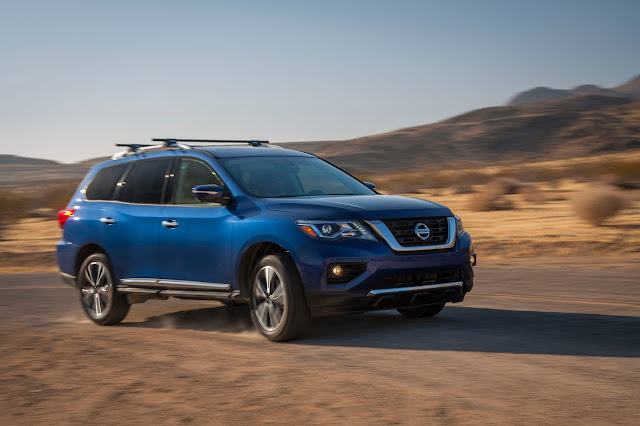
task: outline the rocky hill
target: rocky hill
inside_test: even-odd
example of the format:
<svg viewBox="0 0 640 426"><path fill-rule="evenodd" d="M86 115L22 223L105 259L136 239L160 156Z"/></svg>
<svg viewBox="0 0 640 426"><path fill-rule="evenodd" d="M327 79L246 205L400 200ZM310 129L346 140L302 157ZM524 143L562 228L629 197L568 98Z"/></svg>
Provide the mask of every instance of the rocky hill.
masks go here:
<svg viewBox="0 0 640 426"><path fill-rule="evenodd" d="M60 164L55 161L43 159L34 158L17 156L13 155L6 155L2 154L4 155L0 155L0 165L51 165Z"/></svg>
<svg viewBox="0 0 640 426"><path fill-rule="evenodd" d="M396 131L351 140L336 142L287 143L282 146L315 153L348 170L364 173L398 171L416 171L448 167L452 164L483 165L508 162L568 158L640 149L640 102L620 97L590 95L559 99L547 100L512 106L485 108L469 112L438 123L401 129Z"/></svg>
<svg viewBox="0 0 640 426"><path fill-rule="evenodd" d="M538 87L519 93L509 100L508 105L516 105L543 100L568 98L577 96L598 95L621 97L627 99L638 99L640 96L640 75L619 86L612 88L604 88L594 85L581 85L568 90L543 87Z"/></svg>

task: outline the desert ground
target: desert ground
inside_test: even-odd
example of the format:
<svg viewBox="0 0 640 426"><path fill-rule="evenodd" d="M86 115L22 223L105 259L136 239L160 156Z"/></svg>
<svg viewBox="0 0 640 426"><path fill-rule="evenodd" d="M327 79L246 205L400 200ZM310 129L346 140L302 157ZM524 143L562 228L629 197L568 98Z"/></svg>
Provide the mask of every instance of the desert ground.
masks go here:
<svg viewBox="0 0 640 426"><path fill-rule="evenodd" d="M512 207L498 211L475 211L472 200L477 191L461 195L454 189L424 189L418 196L444 203L462 217L475 242L479 260L475 287L462 304L451 305L433 319L405 319L393 311L315 319L303 338L287 344L270 343L253 330L246 307L224 307L215 302L155 301L135 305L121 326L97 327L84 317L74 291L57 278L52 248L61 235L55 219L31 217L9 228L0 244L0 339L2 350L0 404L0 424L197 423L245 424L249 423L458 424L536 423L636 424L640 423L640 201L639 191L625 191L626 209L597 228L575 218L571 199L593 183L566 180L549 184L535 183L536 197L519 193L503 195Z"/></svg>

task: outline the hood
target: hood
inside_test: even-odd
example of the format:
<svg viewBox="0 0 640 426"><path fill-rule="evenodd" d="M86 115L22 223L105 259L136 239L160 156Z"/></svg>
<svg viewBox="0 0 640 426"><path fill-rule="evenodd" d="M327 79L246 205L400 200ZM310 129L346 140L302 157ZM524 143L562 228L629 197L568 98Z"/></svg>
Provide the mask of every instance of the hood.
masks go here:
<svg viewBox="0 0 640 426"><path fill-rule="evenodd" d="M265 205L268 209L300 215L301 218L326 220L357 219L369 220L399 218L452 216L450 209L440 204L425 200L401 196L381 195L355 195L351 196L339 196L280 198L270 198L265 200Z"/></svg>

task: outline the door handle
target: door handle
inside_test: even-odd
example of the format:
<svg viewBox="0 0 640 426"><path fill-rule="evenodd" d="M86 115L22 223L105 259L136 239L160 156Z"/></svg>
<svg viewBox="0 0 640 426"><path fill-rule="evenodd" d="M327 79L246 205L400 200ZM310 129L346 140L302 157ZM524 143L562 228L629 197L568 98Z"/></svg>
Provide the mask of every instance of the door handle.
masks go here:
<svg viewBox="0 0 640 426"><path fill-rule="evenodd" d="M108 225L115 224L117 221L114 219L110 217L106 217L108 218L100 218L100 222Z"/></svg>
<svg viewBox="0 0 640 426"><path fill-rule="evenodd" d="M176 220L172 219L167 221L162 221L162 226L166 227L171 229L179 226L179 224Z"/></svg>

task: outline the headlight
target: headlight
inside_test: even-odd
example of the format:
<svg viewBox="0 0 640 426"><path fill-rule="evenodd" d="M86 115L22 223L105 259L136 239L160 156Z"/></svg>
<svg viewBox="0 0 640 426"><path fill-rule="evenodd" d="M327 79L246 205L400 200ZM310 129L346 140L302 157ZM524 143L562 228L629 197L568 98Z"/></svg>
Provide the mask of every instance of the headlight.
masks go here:
<svg viewBox="0 0 640 426"><path fill-rule="evenodd" d="M300 220L295 223L304 233L314 238L328 239L332 240L344 238L356 239L363 240L376 241L376 238L363 225L356 221L328 221L306 220Z"/></svg>
<svg viewBox="0 0 640 426"><path fill-rule="evenodd" d="M460 217L456 215L454 215L454 216L456 223L457 232L457 236L460 236L465 230L462 221Z"/></svg>

